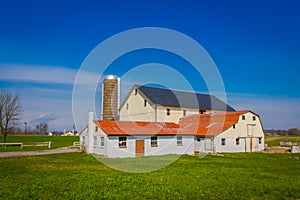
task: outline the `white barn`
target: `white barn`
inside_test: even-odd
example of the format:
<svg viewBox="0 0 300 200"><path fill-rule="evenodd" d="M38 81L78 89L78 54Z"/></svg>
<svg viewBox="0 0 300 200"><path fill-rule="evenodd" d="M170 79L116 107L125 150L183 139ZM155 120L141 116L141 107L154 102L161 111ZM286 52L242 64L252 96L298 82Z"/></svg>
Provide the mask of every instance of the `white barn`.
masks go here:
<svg viewBox="0 0 300 200"><path fill-rule="evenodd" d="M141 121L164 122L170 122L179 123L180 118L196 114L210 113L226 111L235 111L232 107L226 104L222 101L212 95L181 91L166 89L144 86L140 86L134 85L120 106L119 116L119 120L124 121Z"/></svg>
<svg viewBox="0 0 300 200"><path fill-rule="evenodd" d="M87 153L93 153L111 158L118 157L130 157L156 155L175 154L187 154L192 155L196 153L238 152L255 152L264 150L264 135L262 125L259 116L251 111L246 110L242 111L223 112L208 114L202 114L194 115L182 118L178 124L171 122L151 122L100 120L93 120L93 111L89 115L89 125L80 135L80 139L81 147L86 149Z"/></svg>
<svg viewBox="0 0 300 200"><path fill-rule="evenodd" d="M180 127L188 130L195 133L194 151L197 152L213 153L220 152L256 152L264 150L264 134L262 124L259 116L253 112L248 110L243 110L245 111L224 112L209 114L196 115L183 118L180 122Z"/></svg>

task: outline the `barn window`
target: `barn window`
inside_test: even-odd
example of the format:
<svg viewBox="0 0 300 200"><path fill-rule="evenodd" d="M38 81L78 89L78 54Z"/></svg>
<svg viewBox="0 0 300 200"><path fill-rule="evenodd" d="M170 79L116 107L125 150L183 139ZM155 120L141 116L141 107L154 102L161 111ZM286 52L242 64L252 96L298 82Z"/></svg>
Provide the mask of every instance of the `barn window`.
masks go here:
<svg viewBox="0 0 300 200"><path fill-rule="evenodd" d="M157 143L157 136L152 136L151 139L151 147L157 147L158 146Z"/></svg>
<svg viewBox="0 0 300 200"><path fill-rule="evenodd" d="M239 138L236 138L236 145L239 145L240 143Z"/></svg>
<svg viewBox="0 0 300 200"><path fill-rule="evenodd" d="M93 146L96 147L97 145L97 136L94 136Z"/></svg>
<svg viewBox="0 0 300 200"><path fill-rule="evenodd" d="M183 110L183 116L186 116L186 110Z"/></svg>
<svg viewBox="0 0 300 200"><path fill-rule="evenodd" d="M95 132L98 132L98 126L95 127Z"/></svg>
<svg viewBox="0 0 300 200"><path fill-rule="evenodd" d="M207 113L206 112L206 110L204 110L200 109L199 112L201 114Z"/></svg>
<svg viewBox="0 0 300 200"><path fill-rule="evenodd" d="M166 109L166 113L169 117L170 113L170 109Z"/></svg>
<svg viewBox="0 0 300 200"><path fill-rule="evenodd" d="M125 137L119 137L119 148L126 148L126 144L127 138Z"/></svg>
<svg viewBox="0 0 300 200"><path fill-rule="evenodd" d="M255 115L254 117L253 115L253 121L257 120L256 119Z"/></svg>
<svg viewBox="0 0 300 200"><path fill-rule="evenodd" d="M222 138L221 141L222 146L226 145L226 143L225 140L226 142L225 138Z"/></svg>
<svg viewBox="0 0 300 200"><path fill-rule="evenodd" d="M183 145L182 140L182 136L177 136L177 146L182 146Z"/></svg>
<svg viewBox="0 0 300 200"><path fill-rule="evenodd" d="M259 139L259 142L257 143L261 144L262 142L262 138L261 137L257 139Z"/></svg>
<svg viewBox="0 0 300 200"><path fill-rule="evenodd" d="M137 95L137 89L135 89L135 95Z"/></svg>
<svg viewBox="0 0 300 200"><path fill-rule="evenodd" d="M147 100L144 100L144 107L148 106L147 105Z"/></svg>
<svg viewBox="0 0 300 200"><path fill-rule="evenodd" d="M235 129L235 123L233 126L233 129Z"/></svg>
<svg viewBox="0 0 300 200"><path fill-rule="evenodd" d="M245 115L242 115L242 120L245 120Z"/></svg>
<svg viewBox="0 0 300 200"><path fill-rule="evenodd" d="M101 137L100 145L103 147L104 145L104 137Z"/></svg>
<svg viewBox="0 0 300 200"><path fill-rule="evenodd" d="M126 107L127 111L129 108L129 104L127 102Z"/></svg>

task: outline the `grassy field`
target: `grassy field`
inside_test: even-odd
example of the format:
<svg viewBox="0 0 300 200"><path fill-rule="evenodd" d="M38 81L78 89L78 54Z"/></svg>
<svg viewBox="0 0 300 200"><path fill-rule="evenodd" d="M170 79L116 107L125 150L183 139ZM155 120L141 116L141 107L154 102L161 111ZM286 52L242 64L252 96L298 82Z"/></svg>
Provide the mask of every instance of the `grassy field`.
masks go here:
<svg viewBox="0 0 300 200"><path fill-rule="evenodd" d="M280 142L299 142L300 144L300 136L266 136L265 138L265 142L269 147L274 146L280 146Z"/></svg>
<svg viewBox="0 0 300 200"><path fill-rule="evenodd" d="M51 145L51 149L55 149L57 148L69 146L73 145L74 140L75 141L79 141L79 137L77 136L30 136L8 136L7 138L7 142L11 143L24 142L45 142L52 141ZM0 146L0 152L7 151L21 151L19 146L7 146L6 150L5 148L4 150L3 146ZM36 147L32 146L34 147L23 147L22 151L37 150L49 149L47 148L49 147Z"/></svg>
<svg viewBox="0 0 300 200"><path fill-rule="evenodd" d="M136 174L114 170L104 165L91 155L75 153L41 156L0 159L0 199L300 199L300 186L300 154L275 154L253 153L242 153L224 154L224 156L216 156L208 155L202 159L192 156L183 156L172 164L155 172ZM163 156L159 157L142 157L137 164L142 164L149 159L154 159L162 162L170 156ZM127 158L122 160L126 162Z"/></svg>

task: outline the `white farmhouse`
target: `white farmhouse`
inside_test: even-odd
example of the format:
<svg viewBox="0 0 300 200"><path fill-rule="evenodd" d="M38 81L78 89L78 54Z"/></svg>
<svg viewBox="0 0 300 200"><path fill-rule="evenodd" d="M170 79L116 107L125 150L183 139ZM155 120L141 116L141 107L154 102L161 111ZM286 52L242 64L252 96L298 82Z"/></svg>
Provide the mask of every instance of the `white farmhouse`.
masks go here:
<svg viewBox="0 0 300 200"><path fill-rule="evenodd" d="M119 119L122 121L141 121L164 122L171 122L178 123L181 118L187 116L196 114L211 113L223 111L235 111L232 107L226 104L214 96L212 95L196 93L166 89L151 87L143 86L139 86L135 85L130 91L124 100L120 107L120 114Z"/></svg>

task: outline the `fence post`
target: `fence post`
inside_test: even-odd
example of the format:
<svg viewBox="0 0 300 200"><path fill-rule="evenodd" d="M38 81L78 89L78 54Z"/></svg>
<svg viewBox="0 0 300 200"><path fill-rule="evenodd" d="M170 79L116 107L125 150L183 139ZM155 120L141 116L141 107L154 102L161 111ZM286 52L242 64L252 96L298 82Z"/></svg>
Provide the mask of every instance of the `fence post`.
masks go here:
<svg viewBox="0 0 300 200"><path fill-rule="evenodd" d="M51 147L51 141L48 141L48 149L52 148Z"/></svg>

